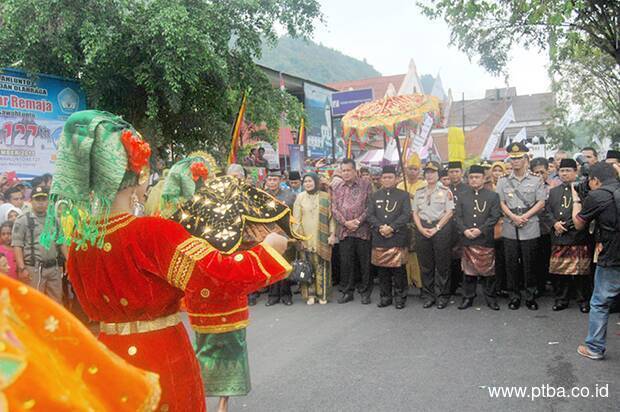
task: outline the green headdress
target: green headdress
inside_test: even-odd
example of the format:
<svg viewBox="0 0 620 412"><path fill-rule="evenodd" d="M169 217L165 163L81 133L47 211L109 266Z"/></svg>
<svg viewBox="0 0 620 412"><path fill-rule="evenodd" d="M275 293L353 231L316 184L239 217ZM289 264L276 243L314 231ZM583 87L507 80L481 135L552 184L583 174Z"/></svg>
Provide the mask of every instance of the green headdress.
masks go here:
<svg viewBox="0 0 620 412"><path fill-rule="evenodd" d="M196 190L196 185L199 180L205 181L209 177L214 177L218 169L217 165L212 156L205 152L193 152L187 157L179 161L172 166L163 186L161 211L163 215L167 217L176 211L178 205L192 197Z"/></svg>
<svg viewBox="0 0 620 412"><path fill-rule="evenodd" d="M60 139L53 182L50 194L50 202L45 227L40 240L42 245L49 248L53 242L69 245L73 242L79 246L86 247L90 244L102 247L104 243L105 228L112 203L119 190L137 184L144 176L148 177L148 160L150 156L150 147L137 133L133 126L120 117L107 112L92 110L75 112L66 122Z"/></svg>

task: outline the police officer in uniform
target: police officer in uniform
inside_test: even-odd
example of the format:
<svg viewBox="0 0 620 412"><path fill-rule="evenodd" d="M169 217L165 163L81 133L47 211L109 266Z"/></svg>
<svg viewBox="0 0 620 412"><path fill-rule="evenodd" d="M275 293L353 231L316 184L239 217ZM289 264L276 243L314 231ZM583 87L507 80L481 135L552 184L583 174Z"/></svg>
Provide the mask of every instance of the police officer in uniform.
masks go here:
<svg viewBox="0 0 620 412"><path fill-rule="evenodd" d="M456 204L455 220L458 233L461 237L461 242L463 249L463 254L461 264L464 273L463 284L463 300L458 309L466 309L472 306L475 297L478 277L483 278L484 292L487 306L494 310L499 310L496 299L495 255L494 242L494 227L501 215L499 196L495 193L484 188L485 169L479 165L470 166L468 177L470 189L462 192Z"/></svg>
<svg viewBox="0 0 620 412"><path fill-rule="evenodd" d="M424 169L424 176L428 186L418 190L414 197L413 207L415 224L418 229L416 243L423 283L422 294L424 301L423 308L429 308L437 302L437 308L442 309L447 306L450 296L449 284L450 272L450 254L452 243L452 230L451 219L453 215L454 203L452 194L449 189L438 182L438 176L439 166L437 162L432 161L427 163Z"/></svg>
<svg viewBox="0 0 620 412"><path fill-rule="evenodd" d="M516 311L520 306L522 297L524 297L526 305L530 310L537 310L538 306L535 300L535 295L537 287L535 266L540 235L541 235L538 215L545 206L546 193L544 184L541 178L532 174L528 170L528 161L527 154L529 150L523 143L511 143L507 148L513 168L511 175L501 178L498 182L496 190L500 198L502 211L504 215L502 233L504 244L507 277L510 299L509 308Z"/></svg>
<svg viewBox="0 0 620 412"><path fill-rule="evenodd" d="M372 241L371 262L377 269L380 285L380 301L377 307L386 307L392 304L392 297L394 297L396 309L404 309L407 293L407 275L405 266L408 258L409 234L408 224L411 218L411 201L407 192L396 188L397 178L395 166L384 166L382 172L382 188L370 195L368 203L367 219L372 231ZM392 292L392 282L394 287Z"/></svg>
<svg viewBox="0 0 620 412"><path fill-rule="evenodd" d="M63 292L62 279L62 268L60 260L66 251L64 246L56 245L48 250L39 244L39 239L45 224L48 202L48 189L40 186L35 188L31 195L31 202L32 210L25 213L15 221L12 234L12 246L14 247L17 266L17 271L19 279L49 296L61 304Z"/></svg>

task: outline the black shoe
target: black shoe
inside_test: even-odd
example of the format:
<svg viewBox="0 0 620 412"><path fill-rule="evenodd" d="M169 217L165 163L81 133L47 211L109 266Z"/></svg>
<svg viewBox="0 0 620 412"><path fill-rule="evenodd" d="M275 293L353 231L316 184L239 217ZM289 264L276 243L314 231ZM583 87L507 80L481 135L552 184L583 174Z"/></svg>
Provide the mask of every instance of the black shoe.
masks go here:
<svg viewBox="0 0 620 412"><path fill-rule="evenodd" d="M395 308L399 310L404 308L405 306L405 302L401 301L395 304Z"/></svg>
<svg viewBox="0 0 620 412"><path fill-rule="evenodd" d="M293 304L292 300L292 296L283 296L281 299L282 303L287 306L289 306Z"/></svg>
<svg viewBox="0 0 620 412"><path fill-rule="evenodd" d="M463 310L468 308L472 306L473 304L473 298L463 298L462 304L458 306L459 311L460 310Z"/></svg>
<svg viewBox="0 0 620 412"><path fill-rule="evenodd" d="M257 302L257 300L256 296L252 296L251 294L248 299L248 305L251 306L255 306Z"/></svg>
<svg viewBox="0 0 620 412"><path fill-rule="evenodd" d="M568 305L563 303L559 303L561 304L555 304L552 308L553 311L560 311L568 308Z"/></svg>
<svg viewBox="0 0 620 412"><path fill-rule="evenodd" d="M377 307L381 308L386 307L392 305L392 299L383 298L382 297L380 301L377 305Z"/></svg>
<svg viewBox="0 0 620 412"><path fill-rule="evenodd" d="M532 311L538 310L538 305L535 300L530 300L532 301L526 301L526 305L529 310L534 310Z"/></svg>
<svg viewBox="0 0 620 412"><path fill-rule="evenodd" d="M511 301L510 301L509 305L509 309L514 310L515 310L519 309L520 305L520 300L515 299Z"/></svg>
<svg viewBox="0 0 620 412"><path fill-rule="evenodd" d="M339 297L337 301L339 304L343 304L354 300L354 298L353 293L349 292L350 293L344 293Z"/></svg>
<svg viewBox="0 0 620 412"><path fill-rule="evenodd" d="M495 311L499 311L500 309L499 304L498 306L497 302L488 302L487 305L489 308Z"/></svg>
<svg viewBox="0 0 620 412"><path fill-rule="evenodd" d="M271 296L265 304L266 307L272 306L276 304L280 303L280 298L271 298Z"/></svg>
<svg viewBox="0 0 620 412"><path fill-rule="evenodd" d="M446 301L440 300L437 304L437 309L443 309L447 307L448 302Z"/></svg>
<svg viewBox="0 0 620 412"><path fill-rule="evenodd" d="M361 300L361 304L366 305L370 304L371 303L371 299L370 296L364 295L362 295Z"/></svg>
<svg viewBox="0 0 620 412"><path fill-rule="evenodd" d="M428 308L432 307L435 303L435 301L429 300L427 301L423 304L423 308Z"/></svg>
<svg viewBox="0 0 620 412"><path fill-rule="evenodd" d="M588 313L590 312L590 308L589 304L580 304L579 308L582 313Z"/></svg>

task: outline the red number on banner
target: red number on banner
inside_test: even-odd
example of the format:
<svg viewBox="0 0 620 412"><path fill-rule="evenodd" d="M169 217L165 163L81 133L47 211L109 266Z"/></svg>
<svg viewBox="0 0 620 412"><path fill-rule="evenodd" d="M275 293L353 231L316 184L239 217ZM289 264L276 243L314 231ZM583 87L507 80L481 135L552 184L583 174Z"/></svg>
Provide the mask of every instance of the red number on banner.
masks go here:
<svg viewBox="0 0 620 412"><path fill-rule="evenodd" d="M9 139L10 136L11 138L13 131L13 124L9 122L5 122L7 123L4 123L3 128L5 132L4 135L3 143L8 145Z"/></svg>
<svg viewBox="0 0 620 412"><path fill-rule="evenodd" d="M25 125L21 123L13 124L15 123L7 122L3 124L0 135L2 138L2 143L8 146L21 146L34 147L36 138L39 132L39 127L35 124L31 124Z"/></svg>
<svg viewBox="0 0 620 412"><path fill-rule="evenodd" d="M12 145L20 145L15 143L20 141L20 140L24 141L24 144L19 146L26 146L26 129L25 125L19 123L14 125L15 133L12 140Z"/></svg>
<svg viewBox="0 0 620 412"><path fill-rule="evenodd" d="M35 138L37 137L38 133L38 126L35 124L30 124L26 126L26 130L29 132L28 137L27 145L31 147L34 147L35 143Z"/></svg>

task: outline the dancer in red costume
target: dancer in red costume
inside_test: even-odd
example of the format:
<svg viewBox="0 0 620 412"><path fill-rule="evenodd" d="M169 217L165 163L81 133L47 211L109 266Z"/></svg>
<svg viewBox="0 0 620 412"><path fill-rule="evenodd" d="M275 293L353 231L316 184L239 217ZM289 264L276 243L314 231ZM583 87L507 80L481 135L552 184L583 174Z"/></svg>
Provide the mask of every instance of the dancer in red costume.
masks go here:
<svg viewBox="0 0 620 412"><path fill-rule="evenodd" d="M100 340L115 352L134 365L159 374L162 391L160 411L198 412L206 410L199 366L178 314L181 300L185 293L207 295L213 290L245 294L251 292L260 279L285 277L290 267L283 265L279 252L286 248L286 238L272 234L250 251L240 252L234 256L225 256L201 239L193 237L179 224L156 217L136 217L130 214L135 200L143 198L148 174L148 160L150 149L129 123L109 113L97 111L85 111L71 115L65 126L59 149L56 174L51 192L52 204L42 243L60 242L71 246L67 266L71 282L86 313L93 319L101 322Z"/></svg>

